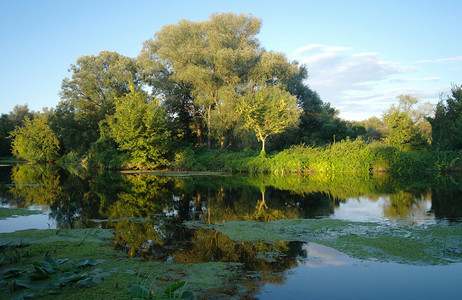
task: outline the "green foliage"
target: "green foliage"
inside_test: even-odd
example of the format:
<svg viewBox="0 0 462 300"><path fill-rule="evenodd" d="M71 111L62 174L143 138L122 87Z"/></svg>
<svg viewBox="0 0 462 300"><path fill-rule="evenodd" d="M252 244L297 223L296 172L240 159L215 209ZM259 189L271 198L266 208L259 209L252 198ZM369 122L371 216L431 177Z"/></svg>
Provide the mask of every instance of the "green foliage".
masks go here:
<svg viewBox="0 0 462 300"><path fill-rule="evenodd" d="M34 113L30 111L27 104L23 105L16 105L10 113L6 114L2 114L0 117L0 156L11 156L11 140L9 137L10 133L17 127L23 125L25 119L31 119L34 117Z"/></svg>
<svg viewBox="0 0 462 300"><path fill-rule="evenodd" d="M404 151L419 150L425 149L428 145L426 141L423 137L419 129L413 122L409 116L407 112L401 112L398 110L391 110L384 118L385 122L389 125L390 129L389 135L383 140L391 146Z"/></svg>
<svg viewBox="0 0 462 300"><path fill-rule="evenodd" d="M53 121L56 132L59 132L67 152L73 151L80 154L87 153L93 143L99 139L99 122L114 113L116 99L124 96L130 92L130 84L139 87L140 81L137 71L137 67L134 59L123 56L115 52L103 51L96 55L87 55L78 58L75 65L71 65L69 70L72 74L71 78L67 78L63 80L60 94L62 101L59 105Z"/></svg>
<svg viewBox="0 0 462 300"><path fill-rule="evenodd" d="M300 112L297 107L296 98L289 93L282 90L278 87L274 86L260 89L251 94L244 97L238 108L238 112L243 119L245 123L244 127L248 128L254 131L259 141L262 141L262 153L265 153L265 142L268 137L283 132L286 128L297 125Z"/></svg>
<svg viewBox="0 0 462 300"><path fill-rule="evenodd" d="M433 118L428 118L428 120L432 126L432 145L435 149L442 150L458 150L462 149L462 85L459 86L455 85L452 88L452 95L447 98L445 102L442 99L437 105L435 115Z"/></svg>
<svg viewBox="0 0 462 300"><path fill-rule="evenodd" d="M113 116L109 118L108 123L110 130L110 135L117 144L118 151L127 152L130 158L126 163L132 167L140 168L148 166L156 168L167 165L166 155L169 150L168 143L170 136L170 132L168 129L166 115L164 111L159 105L156 99L150 100L146 93L142 91L137 91L133 88L131 92L122 98L119 98L116 104L116 110Z"/></svg>
<svg viewBox="0 0 462 300"><path fill-rule="evenodd" d="M47 123L47 119L45 115L41 115L32 120L26 119L23 127L16 127L14 131L11 133L13 153L16 157L30 161L55 161L59 156L59 148L60 150L59 142L55 134Z"/></svg>
<svg viewBox="0 0 462 300"><path fill-rule="evenodd" d="M278 174L289 173L310 173L314 172L323 173L351 173L368 174L372 172L391 172L402 175L421 174L430 171L454 171L462 169L461 153L453 151L440 152L430 151L403 151L379 142L369 144L359 139L354 141L348 139L340 142L320 147L313 147L301 145L297 146L292 146L288 149L263 156L254 151L238 152L212 150L208 151L196 151L191 169L196 170L204 170L261 173L274 173Z"/></svg>
<svg viewBox="0 0 462 300"><path fill-rule="evenodd" d="M202 116L206 123L208 148L210 148L213 134L222 149L227 148L232 142L234 129L239 127L239 118L236 110L242 95L250 93L260 84L275 85L296 73L297 67L287 61L286 57L280 53L268 52L261 48L256 36L259 32L261 24L259 19L242 14L225 13L221 14L213 14L208 21L194 22L182 20L177 24L164 26L156 35L154 39L146 41L140 59L143 70L143 75L151 85L167 91L169 106L175 109L175 115L192 124L199 139L202 127L197 117ZM153 78L153 72L159 79ZM185 113L189 112L189 118Z"/></svg>

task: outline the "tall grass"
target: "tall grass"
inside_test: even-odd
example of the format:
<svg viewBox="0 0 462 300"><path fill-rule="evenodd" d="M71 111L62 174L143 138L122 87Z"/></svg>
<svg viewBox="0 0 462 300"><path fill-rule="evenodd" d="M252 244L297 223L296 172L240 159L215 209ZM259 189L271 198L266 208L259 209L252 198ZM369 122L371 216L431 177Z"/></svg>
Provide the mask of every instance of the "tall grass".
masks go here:
<svg viewBox="0 0 462 300"><path fill-rule="evenodd" d="M352 141L348 139L322 147L313 147L301 145L291 147L281 152L265 155L255 151L239 152L199 149L193 152L185 149L172 164L177 169L200 171L210 170L219 171L280 174L285 173L309 173L313 172L324 173L340 172L349 173L389 172L403 175L417 172L440 171L462 171L462 151L452 151L441 152L433 151L421 151L407 152L379 143L370 144L360 140Z"/></svg>

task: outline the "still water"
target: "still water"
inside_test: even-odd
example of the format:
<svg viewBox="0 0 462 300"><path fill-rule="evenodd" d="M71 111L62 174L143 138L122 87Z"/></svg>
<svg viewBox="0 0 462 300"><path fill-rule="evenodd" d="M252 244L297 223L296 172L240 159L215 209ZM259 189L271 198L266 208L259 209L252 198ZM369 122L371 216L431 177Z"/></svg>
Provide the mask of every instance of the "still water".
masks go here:
<svg viewBox="0 0 462 300"><path fill-rule="evenodd" d="M1 206L42 210L41 214L0 220L0 233L30 228L115 228L115 244L118 249L141 259L197 264L212 262L237 263L238 271L233 273L235 286L208 291L208 296L269 299L334 299L445 298L456 298L462 278L462 237L461 233L462 201L462 181L460 177L428 174L419 178L393 178L386 174L359 176L351 174L324 175L249 176L222 174L199 174L171 173L166 174L105 172L92 174L79 169L62 169L52 165L18 165L0 167Z"/></svg>

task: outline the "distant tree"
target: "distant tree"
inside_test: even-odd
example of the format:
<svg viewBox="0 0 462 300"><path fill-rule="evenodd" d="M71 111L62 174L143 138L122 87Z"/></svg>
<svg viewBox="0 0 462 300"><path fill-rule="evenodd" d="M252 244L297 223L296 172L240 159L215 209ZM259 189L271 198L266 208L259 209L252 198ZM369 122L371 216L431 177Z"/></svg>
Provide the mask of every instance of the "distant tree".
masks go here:
<svg viewBox="0 0 462 300"><path fill-rule="evenodd" d="M427 118L428 117L434 114L434 105L428 102L423 103L419 104L419 98L407 94L403 95L400 95L397 97L399 101L397 109L402 112L406 112L409 116L414 124L419 128L423 137L429 141L431 141L431 126Z"/></svg>
<svg viewBox="0 0 462 300"><path fill-rule="evenodd" d="M165 112L159 105L157 99L150 99L146 92L141 90L137 90L132 86L131 92L125 96L117 100L114 114L108 119L108 123L110 130L110 136L114 139L118 146L118 150L128 153L130 157L129 165L140 168L145 166L156 167L167 165L166 155L169 149L168 145L170 137L170 132L167 125L167 120Z"/></svg>
<svg viewBox="0 0 462 300"><path fill-rule="evenodd" d="M427 147L428 145L427 141L423 138L421 133L418 127L414 123L406 112L401 112L395 109L388 112L384 117L385 123L389 125L390 131L388 136L383 140L391 146L392 146L404 151L417 150L421 150Z"/></svg>
<svg viewBox="0 0 462 300"><path fill-rule="evenodd" d="M383 140L390 145L405 151L416 150L420 150L429 146L428 141L425 137L422 130L417 124L423 126L426 121L424 117L427 112L422 107L414 108L414 106L418 103L418 99L409 95L401 95L397 97L399 101L398 105L392 104L390 108L384 113L383 120L387 127L385 131L387 136Z"/></svg>
<svg viewBox="0 0 462 300"><path fill-rule="evenodd" d="M259 141L263 143L261 152L265 154L265 142L268 137L282 132L290 126L295 126L298 122L300 111L297 106L296 97L276 86L267 87L259 89L255 92L244 97L242 101L239 105L238 111L244 122L244 126L254 131Z"/></svg>
<svg viewBox="0 0 462 300"><path fill-rule="evenodd" d="M429 121L432 127L432 144L436 149L445 150L457 150L462 149L462 86L453 85L451 91L452 95L447 97L445 101L441 99L437 105L435 115L433 118L428 118Z"/></svg>
<svg viewBox="0 0 462 300"><path fill-rule="evenodd" d="M21 126L26 118L32 119L34 116L34 112L30 111L28 105L27 104L23 105L15 105L12 111L7 114L2 114L0 117L0 156L11 156L11 138L7 138L16 126Z"/></svg>
<svg viewBox="0 0 462 300"><path fill-rule="evenodd" d="M374 116L368 119L359 122L364 127L366 131L365 135L364 135L367 140L373 141L377 141L381 140L386 137L389 133L389 129L382 119L379 118Z"/></svg>
<svg viewBox="0 0 462 300"><path fill-rule="evenodd" d="M45 114L43 114L36 117L32 120L26 118L23 126L17 127L15 129L10 136L12 139L12 151L14 156L30 161L51 161L56 160L59 156L59 142L55 134L47 123L47 118Z"/></svg>

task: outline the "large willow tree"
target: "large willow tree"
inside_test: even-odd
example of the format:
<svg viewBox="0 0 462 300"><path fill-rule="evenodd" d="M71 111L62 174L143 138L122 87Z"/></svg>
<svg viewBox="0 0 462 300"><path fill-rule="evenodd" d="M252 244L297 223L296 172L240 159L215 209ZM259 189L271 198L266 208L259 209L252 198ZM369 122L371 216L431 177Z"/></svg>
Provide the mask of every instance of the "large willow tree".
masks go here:
<svg viewBox="0 0 462 300"><path fill-rule="evenodd" d="M283 54L264 51L256 37L260 30L261 20L248 15L226 14L213 14L209 20L197 22L182 20L177 24L164 26L152 39L146 41L139 58L145 76L153 86L160 81L159 74L168 79L177 83L175 87L187 87L190 92L191 101L206 121L207 133L207 143L210 147L213 132L220 143L222 148L227 146L228 140L239 120L237 109L243 95L254 92L261 85L270 85L277 84L282 80L295 74L297 70L296 65L289 63L287 59ZM166 87L157 85L161 90Z"/></svg>

